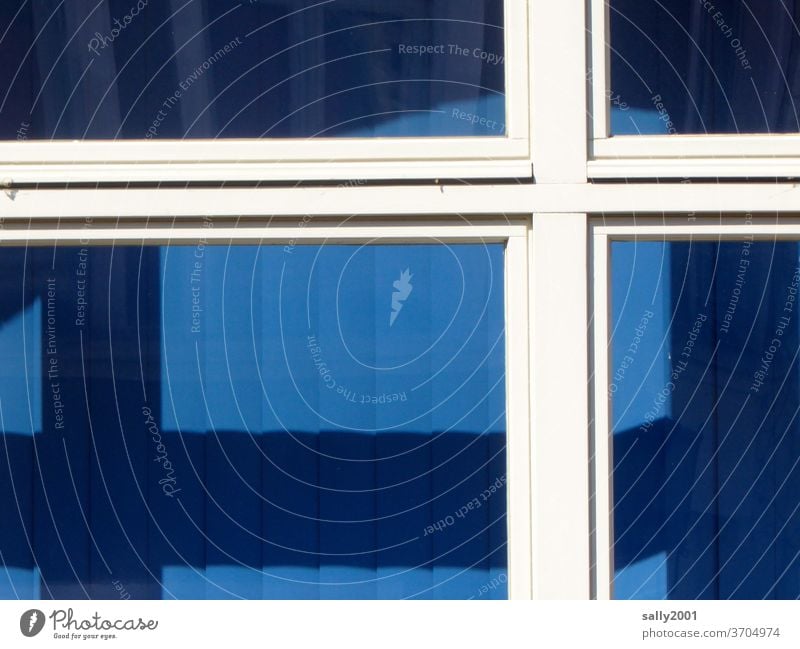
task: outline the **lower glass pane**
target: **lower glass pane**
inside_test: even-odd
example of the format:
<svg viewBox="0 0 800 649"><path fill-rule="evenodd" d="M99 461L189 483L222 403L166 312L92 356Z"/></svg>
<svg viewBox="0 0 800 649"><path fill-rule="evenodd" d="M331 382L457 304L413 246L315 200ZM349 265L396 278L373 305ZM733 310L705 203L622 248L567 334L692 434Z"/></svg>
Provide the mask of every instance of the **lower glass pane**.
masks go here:
<svg viewBox="0 0 800 649"><path fill-rule="evenodd" d="M613 452L614 594L616 598L719 599L794 599L800 596L800 367L797 360L800 347L800 244L791 242L755 242L751 239L737 242L616 242L612 244L612 361L610 382L613 416Z"/></svg>
<svg viewBox="0 0 800 649"><path fill-rule="evenodd" d="M0 263L4 306L0 323L2 443L0 447L0 559L0 598L503 598L507 596L503 245L449 245L192 246L3 248Z"/></svg>

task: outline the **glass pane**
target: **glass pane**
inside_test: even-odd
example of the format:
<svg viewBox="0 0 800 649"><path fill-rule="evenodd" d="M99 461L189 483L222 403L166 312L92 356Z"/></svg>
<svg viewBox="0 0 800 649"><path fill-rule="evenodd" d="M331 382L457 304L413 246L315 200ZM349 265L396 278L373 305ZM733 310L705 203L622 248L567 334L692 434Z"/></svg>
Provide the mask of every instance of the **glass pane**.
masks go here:
<svg viewBox="0 0 800 649"><path fill-rule="evenodd" d="M611 56L610 106L612 134L797 133L800 127L800 0L703 0L691 2L684 0L609 0Z"/></svg>
<svg viewBox="0 0 800 649"><path fill-rule="evenodd" d="M0 452L0 598L503 598L507 597L503 256L502 245L268 246L198 246L175 247L4 248L0 261L4 303L0 332L0 408L3 424Z"/></svg>
<svg viewBox="0 0 800 649"><path fill-rule="evenodd" d="M92 3L45 0L6 0L0 6L0 139L79 139L293 138L392 136L503 136L505 132L503 0L462 0L455 2L356 0L101 0Z"/></svg>
<svg viewBox="0 0 800 649"><path fill-rule="evenodd" d="M800 367L797 360L800 347L800 245L796 242L617 242L612 245L612 304L613 314L611 395L613 414L613 446L614 596L623 599L797 599L800 595Z"/></svg>

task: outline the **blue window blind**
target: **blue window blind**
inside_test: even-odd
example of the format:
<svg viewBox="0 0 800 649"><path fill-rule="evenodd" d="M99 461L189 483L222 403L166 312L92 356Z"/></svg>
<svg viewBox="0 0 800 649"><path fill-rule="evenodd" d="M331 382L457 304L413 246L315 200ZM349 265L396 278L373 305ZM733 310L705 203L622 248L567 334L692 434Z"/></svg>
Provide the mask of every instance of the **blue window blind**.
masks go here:
<svg viewBox="0 0 800 649"><path fill-rule="evenodd" d="M4 248L0 261L2 293L0 392L0 508L4 518L0 533L0 596L8 598L506 598L506 498L503 267L502 245L449 245L189 246Z"/></svg>
<svg viewBox="0 0 800 649"><path fill-rule="evenodd" d="M800 3L796 0L719 0L687 2L683 0L609 0L611 58L610 93L611 131L613 135L656 134L794 133L800 131Z"/></svg>
<svg viewBox="0 0 800 649"><path fill-rule="evenodd" d="M800 346L800 246L795 242L617 242L612 244L612 302L613 316L611 384L613 419L613 448L614 596L623 599L795 599L800 597L800 370L797 359Z"/></svg>
<svg viewBox="0 0 800 649"><path fill-rule="evenodd" d="M457 2L354 0L101 0L92 3L39 0L4 0L0 8L0 139L104 139L285 138L400 136L505 136L503 0L461 0Z"/></svg>

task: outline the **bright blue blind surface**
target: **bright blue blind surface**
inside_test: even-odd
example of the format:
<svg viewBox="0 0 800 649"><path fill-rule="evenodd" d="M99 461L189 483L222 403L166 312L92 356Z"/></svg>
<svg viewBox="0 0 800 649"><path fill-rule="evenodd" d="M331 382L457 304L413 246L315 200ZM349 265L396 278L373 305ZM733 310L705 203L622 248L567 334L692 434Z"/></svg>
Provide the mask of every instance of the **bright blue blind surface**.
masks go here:
<svg viewBox="0 0 800 649"><path fill-rule="evenodd" d="M105 0L90 3L41 0L3 0L0 9L0 139L149 139L413 136L501 136L505 135L503 0L460 0L456 2L357 0Z"/></svg>
<svg viewBox="0 0 800 649"><path fill-rule="evenodd" d="M0 447L0 560L0 596L7 598L505 598L506 592L505 400L502 245L436 245L250 247L246 246L5 248L0 258L3 304L0 325L2 443Z"/></svg>
<svg viewBox="0 0 800 649"><path fill-rule="evenodd" d="M797 356L800 348L800 248L796 242L617 242L612 244L612 338L611 390L613 417L614 596L623 599L794 599L800 597L800 373Z"/></svg>
<svg viewBox="0 0 800 649"><path fill-rule="evenodd" d="M800 129L800 1L790 0L609 0L611 67L609 99L612 135L658 134L797 133Z"/></svg>

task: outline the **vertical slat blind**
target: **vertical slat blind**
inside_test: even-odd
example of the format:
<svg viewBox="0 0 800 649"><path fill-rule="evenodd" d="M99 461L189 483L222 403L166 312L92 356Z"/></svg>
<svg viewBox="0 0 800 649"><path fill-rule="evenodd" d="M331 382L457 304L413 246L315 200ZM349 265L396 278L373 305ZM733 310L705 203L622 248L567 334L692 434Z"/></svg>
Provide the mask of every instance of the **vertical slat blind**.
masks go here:
<svg viewBox="0 0 800 649"><path fill-rule="evenodd" d="M0 483L4 524L0 533L0 595L7 598L502 598L506 596L505 398L502 245L443 245L191 246L4 248L0 281L7 297L0 322L2 439Z"/></svg>
<svg viewBox="0 0 800 649"><path fill-rule="evenodd" d="M800 467L800 386L798 370L800 261L797 243L748 240L732 242L617 242L612 244L612 298L613 316L611 393L614 425L613 501L615 578L614 593L617 598L795 599L800 595Z"/></svg>

